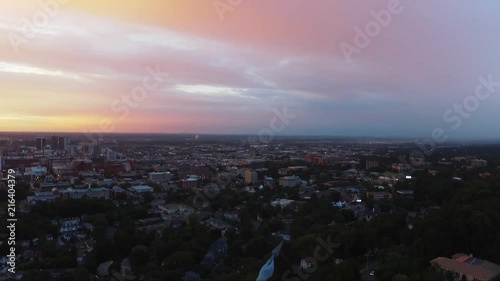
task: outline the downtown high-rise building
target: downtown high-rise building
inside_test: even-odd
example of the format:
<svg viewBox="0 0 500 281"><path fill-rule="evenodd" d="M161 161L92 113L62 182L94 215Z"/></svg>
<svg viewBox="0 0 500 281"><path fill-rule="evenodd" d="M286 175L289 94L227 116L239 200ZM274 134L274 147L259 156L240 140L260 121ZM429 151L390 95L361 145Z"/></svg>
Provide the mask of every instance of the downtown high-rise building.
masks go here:
<svg viewBox="0 0 500 281"><path fill-rule="evenodd" d="M54 134L51 138L51 143L50 141L51 149L56 150L58 149L59 138L55 135Z"/></svg>
<svg viewBox="0 0 500 281"><path fill-rule="evenodd" d="M37 137L36 140L36 149L39 151L44 150L44 149L46 145L46 138L44 137Z"/></svg>
<svg viewBox="0 0 500 281"><path fill-rule="evenodd" d="M58 140L58 149L61 150L68 150L68 148L70 144L70 138L68 137L59 137Z"/></svg>

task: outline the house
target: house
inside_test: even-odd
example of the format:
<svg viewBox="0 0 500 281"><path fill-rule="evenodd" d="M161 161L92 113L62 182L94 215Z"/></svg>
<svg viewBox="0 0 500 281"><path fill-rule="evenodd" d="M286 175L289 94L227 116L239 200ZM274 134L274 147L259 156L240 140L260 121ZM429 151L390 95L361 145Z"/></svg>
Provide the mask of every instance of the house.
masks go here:
<svg viewBox="0 0 500 281"><path fill-rule="evenodd" d="M188 215L194 212L194 208L191 207L184 204L178 203L177 204L173 203L174 204L161 204L157 205L158 210L163 213L170 214L176 214L183 215L188 214Z"/></svg>
<svg viewBox="0 0 500 281"><path fill-rule="evenodd" d="M397 194L403 197L409 198L413 199L414 193L414 191L412 190L399 190L398 189Z"/></svg>
<svg viewBox="0 0 500 281"><path fill-rule="evenodd" d="M125 190L121 188L122 187L115 185L117 186L113 186L112 188L112 192L113 190L114 194L120 194L125 192Z"/></svg>
<svg viewBox="0 0 500 281"><path fill-rule="evenodd" d="M368 198L372 198L375 201L377 201L385 199L392 199L392 194L388 192L367 192L367 196Z"/></svg>
<svg viewBox="0 0 500 281"><path fill-rule="evenodd" d="M500 265L495 264L488 261L473 257L472 255L467 255L462 253L458 253L449 258L443 257L439 257L431 261L431 264L441 270L451 272L454 274L455 280L462 280L473 281L471 280L486 281L493 280L500 275Z"/></svg>
<svg viewBox="0 0 500 281"><path fill-rule="evenodd" d="M295 176L286 176L279 178L279 185L283 186L284 187L294 187L298 185L300 186L304 186L308 184L307 183L301 180L299 177Z"/></svg>
<svg viewBox="0 0 500 281"><path fill-rule="evenodd" d="M150 193L154 191L153 187L147 186L149 185L136 185L138 186L132 186L130 189L133 193L137 194L146 193Z"/></svg>
<svg viewBox="0 0 500 281"><path fill-rule="evenodd" d="M339 201L335 202L332 202L332 205L339 208L343 208L346 207L347 203L346 201Z"/></svg>
<svg viewBox="0 0 500 281"><path fill-rule="evenodd" d="M224 221L224 220L212 218L205 222L204 221L205 225L206 225L212 229L222 230L226 229L230 227L230 224Z"/></svg>
<svg viewBox="0 0 500 281"><path fill-rule="evenodd" d="M482 178L486 178L490 176L491 176L491 174L487 172L483 172L485 173L481 173L478 175Z"/></svg>
<svg viewBox="0 0 500 281"><path fill-rule="evenodd" d="M273 207L277 207L275 206L280 205L281 207L285 207L289 205L294 202L294 200L286 199L278 199L275 201L271 202L271 204Z"/></svg>

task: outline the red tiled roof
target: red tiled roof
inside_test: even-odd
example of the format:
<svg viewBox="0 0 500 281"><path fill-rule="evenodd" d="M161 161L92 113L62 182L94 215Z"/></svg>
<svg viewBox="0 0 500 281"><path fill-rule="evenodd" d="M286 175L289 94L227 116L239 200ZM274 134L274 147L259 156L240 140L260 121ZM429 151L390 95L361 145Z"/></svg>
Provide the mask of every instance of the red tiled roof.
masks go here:
<svg viewBox="0 0 500 281"><path fill-rule="evenodd" d="M438 257L430 262L439 265L443 269L454 272L462 274L468 275L476 279L485 281L490 280L499 275L500 275L500 266L488 262L484 262L489 266L477 265L473 265L455 260L443 257ZM461 259L464 258L461 256L457 256Z"/></svg>
<svg viewBox="0 0 500 281"><path fill-rule="evenodd" d="M454 255L453 254L452 259L462 263L469 259L472 256L467 255L463 253L458 253Z"/></svg>

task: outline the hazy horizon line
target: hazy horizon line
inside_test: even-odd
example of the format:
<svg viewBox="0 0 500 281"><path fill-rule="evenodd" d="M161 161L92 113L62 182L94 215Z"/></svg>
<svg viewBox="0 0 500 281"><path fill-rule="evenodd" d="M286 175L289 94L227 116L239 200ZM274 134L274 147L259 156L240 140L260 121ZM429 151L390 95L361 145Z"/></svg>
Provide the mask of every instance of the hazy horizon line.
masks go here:
<svg viewBox="0 0 500 281"><path fill-rule="evenodd" d="M428 136L381 136L359 135L346 135L324 134L276 134L272 137L284 137L291 138L296 137L301 138L305 138L309 137L314 138L342 138L365 139L379 139L402 140L412 141L430 139ZM236 136L240 137L249 136L256 136L259 134L251 133L204 133L182 132L173 133L161 132L101 132L102 136L109 135L154 135L158 136L165 135L181 135L204 136ZM0 135L5 134L31 134L48 135L67 134L76 135L80 134L84 136L90 133L80 132L45 131L0 131ZM496 138L450 138L444 143L465 141L472 142L500 142L500 137ZM97 135L96 132L93 136Z"/></svg>

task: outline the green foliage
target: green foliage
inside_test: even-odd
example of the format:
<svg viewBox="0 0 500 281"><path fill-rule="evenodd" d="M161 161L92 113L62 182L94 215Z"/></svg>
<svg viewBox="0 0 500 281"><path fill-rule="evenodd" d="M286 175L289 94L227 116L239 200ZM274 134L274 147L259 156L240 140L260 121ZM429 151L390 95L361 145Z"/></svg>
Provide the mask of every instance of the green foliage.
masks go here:
<svg viewBox="0 0 500 281"><path fill-rule="evenodd" d="M392 281L410 281L411 279L407 276L404 274L399 274L395 275L392 279Z"/></svg>
<svg viewBox="0 0 500 281"><path fill-rule="evenodd" d="M270 252L269 250L270 246L268 242L270 241L263 236L257 236L249 241L245 247L244 255L246 256L258 258L262 258L266 253Z"/></svg>
<svg viewBox="0 0 500 281"><path fill-rule="evenodd" d="M39 202L32 207L32 212L38 214L43 217L50 218L63 218L78 217L82 214L95 214L104 213L111 210L116 207L109 201L103 199L87 198L83 198L81 199L74 199L60 200L51 203L47 202Z"/></svg>
<svg viewBox="0 0 500 281"><path fill-rule="evenodd" d="M395 247L388 249L379 254L378 262L379 264L377 272L377 276L382 280L390 280L394 279L397 275L408 274L415 271L415 269L410 258L409 257L407 252L404 247Z"/></svg>
<svg viewBox="0 0 500 281"><path fill-rule="evenodd" d="M275 259L275 280L282 278L283 274L297 266L304 257L313 257L316 249L321 245L318 238L334 242L336 246L331 252L320 250L328 257L323 261L317 261L318 268L307 274L309 280L360 280L359 271L368 262L375 268L377 280L444 280L450 277L430 266L429 261L438 256L450 256L458 252L472 253L481 258L500 263L500 230L495 226L500 225L500 177L496 175L488 179L477 179L469 174L470 180L464 183L452 182L450 171L442 170L443 176L432 177L424 172L416 172L415 180L397 184L395 189L414 189L416 200L395 198L393 202L380 201L367 203L379 205L386 212L373 218L368 222L356 219L353 210L334 208L330 202L340 194L319 198L315 196L300 205L276 208L269 205L265 198L284 198L296 195L298 190L277 188L260 190L253 194L241 194L229 188L222 191L215 197L210 199L210 212L221 211L236 212L234 208L241 205L238 212L240 220L225 232L228 248L214 268L204 268L199 265L213 241L221 237L219 231L211 230L193 216L179 228L166 228L160 232L139 231L134 224L138 219L153 217L146 206L133 206L129 204L118 208L106 201L93 199L69 200L52 203L42 203L34 207L31 214L20 214L17 227L18 239L43 238L37 249L45 255L43 259L24 263L18 268L26 271L32 280L40 279L36 270L54 268L76 268L75 252L59 247L52 241L42 241L46 232L57 236L58 228L51 225L50 219L90 214L87 220L95 225L91 236L96 240L95 250L85 257L84 268L62 275L69 280L74 280L77 271L81 279L86 279L89 273L95 274L95 269L99 263L114 259L113 269L118 270L122 258L129 257L135 274L147 280L180 280L186 271L195 271L201 274L203 279L226 280L255 279L262 264L267 260L273 247L280 242L280 238L272 233L283 231L289 218L293 218L289 231L293 239L284 243L280 256ZM169 193L166 201L181 202L191 202L195 194L187 189ZM419 217L412 230L407 227L407 211L418 211ZM335 175L335 171L322 170L318 166L318 172ZM261 218L260 227L255 228L257 217ZM334 265L336 258L344 259L342 263ZM145 245L149 250L142 249L136 245ZM435 205L441 208L428 208Z"/></svg>
<svg viewBox="0 0 500 281"><path fill-rule="evenodd" d="M21 280L31 281L33 280L48 281L52 280L51 274L46 270L40 270L36 269L38 270L29 270L25 272L24 271L23 277Z"/></svg>
<svg viewBox="0 0 500 281"><path fill-rule="evenodd" d="M146 265L148 263L150 255L147 250L139 247L135 247L131 252L129 257L132 269L132 270L136 271L140 269Z"/></svg>
<svg viewBox="0 0 500 281"><path fill-rule="evenodd" d="M47 241L43 243L40 247L41 254L45 257L48 258L54 258L58 256L58 253L57 242L53 240L51 241Z"/></svg>
<svg viewBox="0 0 500 281"><path fill-rule="evenodd" d="M185 271L187 270L196 264L197 264L197 261L194 256L192 252L188 251L179 251L167 257L164 261L164 265L165 269L171 270L180 269Z"/></svg>

